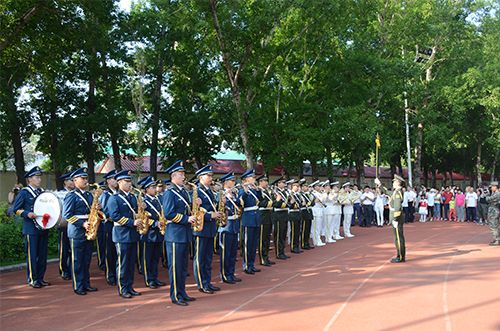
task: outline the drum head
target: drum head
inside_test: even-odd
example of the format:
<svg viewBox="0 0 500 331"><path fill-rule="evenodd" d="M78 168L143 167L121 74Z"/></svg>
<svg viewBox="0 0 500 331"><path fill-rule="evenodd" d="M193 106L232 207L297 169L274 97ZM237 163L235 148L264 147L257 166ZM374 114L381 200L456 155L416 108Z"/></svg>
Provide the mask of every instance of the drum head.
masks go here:
<svg viewBox="0 0 500 331"><path fill-rule="evenodd" d="M56 225L61 215L61 206L59 200L56 195L50 192L43 192L35 199L33 211L36 216L36 220L35 220L41 229L49 229Z"/></svg>

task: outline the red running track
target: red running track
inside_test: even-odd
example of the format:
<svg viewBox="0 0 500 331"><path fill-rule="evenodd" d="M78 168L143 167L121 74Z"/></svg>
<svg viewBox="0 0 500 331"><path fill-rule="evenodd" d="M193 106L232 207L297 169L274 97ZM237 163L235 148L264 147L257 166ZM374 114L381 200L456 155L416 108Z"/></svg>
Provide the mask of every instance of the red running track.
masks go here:
<svg viewBox="0 0 500 331"><path fill-rule="evenodd" d="M25 271L0 274L1 330L217 330L414 330L443 330L447 331L470 330L500 330L500 248L488 246L490 235L486 228L472 224L433 222L412 224L405 226L407 242L407 263L394 265L388 262L395 252L390 228L353 228L355 237L296 255L269 268L262 267L262 272L255 275L238 274L244 281L234 285L220 284L222 291L212 295L197 292L192 276L188 278L188 294L199 299L186 307L172 306L168 296L168 286L154 290L144 287L142 277L136 274L135 287L144 295L128 300L119 298L116 289L105 284L102 272L98 271L93 260L92 284L100 290L83 297L74 295L70 283L57 277L57 264L49 265L46 278L53 286L35 290L23 284ZM168 273L161 268L161 279L167 281ZM218 261L214 260L214 269L218 271Z"/></svg>

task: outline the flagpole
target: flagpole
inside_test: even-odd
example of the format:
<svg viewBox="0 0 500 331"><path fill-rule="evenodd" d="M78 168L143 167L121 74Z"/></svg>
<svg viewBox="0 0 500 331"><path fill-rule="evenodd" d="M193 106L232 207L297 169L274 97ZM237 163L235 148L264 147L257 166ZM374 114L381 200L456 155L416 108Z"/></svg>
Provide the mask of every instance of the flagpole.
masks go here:
<svg viewBox="0 0 500 331"><path fill-rule="evenodd" d="M376 178L379 178L379 157L380 139L378 132L375 140L376 146Z"/></svg>

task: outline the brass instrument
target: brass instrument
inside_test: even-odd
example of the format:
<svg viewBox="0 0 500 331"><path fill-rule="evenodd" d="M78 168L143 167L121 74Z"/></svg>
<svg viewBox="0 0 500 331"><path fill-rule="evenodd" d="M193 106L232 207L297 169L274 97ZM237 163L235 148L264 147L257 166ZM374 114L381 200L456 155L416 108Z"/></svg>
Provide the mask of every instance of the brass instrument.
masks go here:
<svg viewBox="0 0 500 331"><path fill-rule="evenodd" d="M221 217L217 220L217 224L219 227L223 227L227 225L228 219L228 214L225 205L225 194L224 189L223 189L218 192L218 203L217 210L221 215Z"/></svg>
<svg viewBox="0 0 500 331"><path fill-rule="evenodd" d="M191 212L191 216L195 216L196 220L195 221L192 225L193 231L197 232L201 232L203 230L204 224L204 220L205 210L202 209L198 204L198 188L195 184L189 183L187 183L193 187L192 203Z"/></svg>
<svg viewBox="0 0 500 331"><path fill-rule="evenodd" d="M139 234L144 235L148 233L150 227L153 223L154 221L150 218L151 214L145 210L142 190L141 190L134 188L135 191L139 192L137 200L138 202L138 210L135 216L136 219L140 219L141 221L137 226L137 230Z"/></svg>
<svg viewBox="0 0 500 331"><path fill-rule="evenodd" d="M97 208L99 203L98 200L101 195L103 191L98 184L91 184L90 186L95 188L93 195L93 201L90 210L88 221L87 221L89 225L86 231L85 235L87 240L95 240L97 235L97 231L99 226L101 222L104 217L103 213Z"/></svg>
<svg viewBox="0 0 500 331"><path fill-rule="evenodd" d="M161 235L165 235L167 221L165 217L163 208L162 206L161 214L159 217L159 224L158 222L159 231Z"/></svg>

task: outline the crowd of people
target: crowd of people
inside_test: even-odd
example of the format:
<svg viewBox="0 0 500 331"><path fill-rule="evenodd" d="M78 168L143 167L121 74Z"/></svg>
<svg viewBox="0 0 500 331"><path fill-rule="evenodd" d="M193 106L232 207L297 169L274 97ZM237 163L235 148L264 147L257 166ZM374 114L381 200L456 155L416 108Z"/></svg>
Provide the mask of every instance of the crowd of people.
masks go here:
<svg viewBox="0 0 500 331"><path fill-rule="evenodd" d="M498 230L498 207L500 195L496 181L491 183L491 190L466 188L465 193L458 187L445 187L440 190L423 188L418 194L412 187L404 188L404 178L394 175L392 190L385 188L378 178L374 181L375 187L366 186L361 190L350 182L324 181L317 180L309 184L306 180L280 177L271 182L266 175L257 176L252 168L237 177L232 171L216 179L210 164L198 169L192 179L186 180L183 162L179 160L167 169L170 179L162 182L148 175L133 184L133 178L127 170L107 172L102 183L90 185L86 167L63 174L64 189L50 194L55 195L62 205L62 213L57 229L59 233L59 270L61 278L72 281L74 293L81 296L98 290L90 285L90 264L95 240L99 268L105 272L107 284L117 287L119 296L128 299L140 295L133 287L136 263L146 286L154 289L166 285L158 279L158 266L160 262L169 270L170 296L174 304L185 306L196 299L187 295L185 288L189 255L193 261L193 273L199 291L210 295L221 289L212 283L212 266L213 254L220 255L219 272L224 283L235 284L242 280L235 275L238 248L242 259L243 272L252 275L261 271L256 264L269 267L276 263L270 259L271 246L278 261L290 258L285 252L286 247L294 254L356 236L351 231L351 225L365 227L390 225L393 229L397 254L392 263L405 263L405 245L403 224L414 222L417 214L420 222L440 220L485 223L486 217L483 204L487 204L494 240L490 245L500 245ZM33 210L39 195L46 194L41 187L41 168L35 167L26 173L27 187L13 189L11 213L22 218L26 247L27 283L35 289L51 285L44 278L47 260L48 230Z"/></svg>

